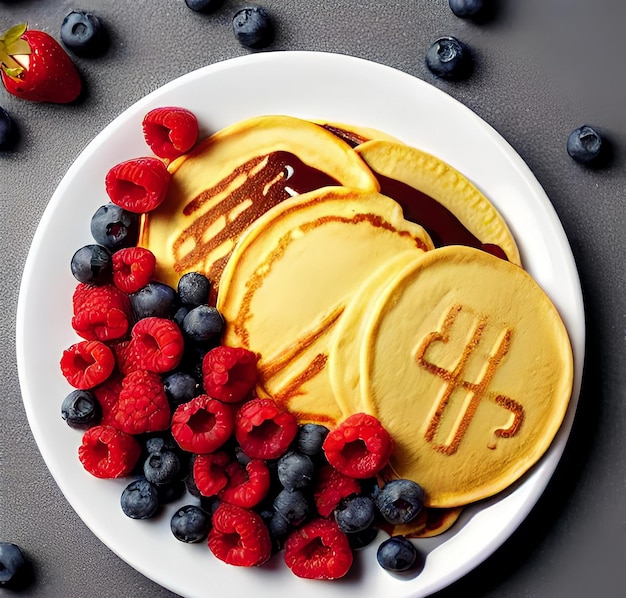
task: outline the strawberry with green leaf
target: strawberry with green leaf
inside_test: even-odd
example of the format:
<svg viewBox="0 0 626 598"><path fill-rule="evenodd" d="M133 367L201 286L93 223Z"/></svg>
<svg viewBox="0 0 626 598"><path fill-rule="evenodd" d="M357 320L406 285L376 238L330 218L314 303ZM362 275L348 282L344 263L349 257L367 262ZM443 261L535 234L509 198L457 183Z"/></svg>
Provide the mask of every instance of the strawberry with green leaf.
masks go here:
<svg viewBox="0 0 626 598"><path fill-rule="evenodd" d="M19 24L12 27L0 37L0 76L4 85L8 92L20 98L38 102L68 103L74 101L80 93L82 85L80 76L69 56L55 39L43 31L28 29L26 24Z"/></svg>

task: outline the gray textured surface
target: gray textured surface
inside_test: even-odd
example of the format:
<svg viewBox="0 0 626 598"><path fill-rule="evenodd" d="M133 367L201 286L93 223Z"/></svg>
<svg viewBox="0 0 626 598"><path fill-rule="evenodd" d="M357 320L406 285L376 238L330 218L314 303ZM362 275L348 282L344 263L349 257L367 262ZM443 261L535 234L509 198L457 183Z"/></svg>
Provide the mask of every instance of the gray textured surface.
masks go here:
<svg viewBox="0 0 626 598"><path fill-rule="evenodd" d="M578 417L566 453L546 493L526 521L494 556L438 597L473 596L507 598L622 596L626 577L626 448L625 253L623 239L626 186L626 86L624 72L626 5L619 0L495 0L499 8L493 20L478 26L453 17L446 0L378 2L263 0L275 17L279 30L272 50L301 49L347 53L385 63L431 82L462 101L500 132L528 163L553 202L569 237L582 279L588 319L588 358ZM35 582L21 595L55 597L173 596L133 570L99 542L74 513L48 473L26 422L17 380L14 322L21 272L35 229L47 202L69 166L95 134L137 99L181 74L210 63L247 53L232 37L230 17L243 2L226 0L222 9L210 16L192 13L181 0L137 0L133 2L82 0L79 7L92 10L106 21L112 34L112 48L103 58L75 60L89 88L84 101L74 106L39 105L17 100L0 90L0 104L13 114L23 133L15 152L0 154L2 287L0 381L0 539L18 542L35 561ZM423 65L423 54L430 43L441 34L455 34L471 45L477 55L477 69L470 80L455 85L433 79ZM615 148L614 162L603 170L582 169L564 152L568 132L585 121L599 126L612 138ZM64 15L78 4L60 0L0 0L0 30L23 20L56 36Z"/></svg>

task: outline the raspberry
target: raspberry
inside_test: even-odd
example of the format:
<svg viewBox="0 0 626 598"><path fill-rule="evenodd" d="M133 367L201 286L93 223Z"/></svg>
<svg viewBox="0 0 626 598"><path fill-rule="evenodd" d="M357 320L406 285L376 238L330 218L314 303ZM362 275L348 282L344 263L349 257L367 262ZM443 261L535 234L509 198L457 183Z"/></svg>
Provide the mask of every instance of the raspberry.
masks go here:
<svg viewBox="0 0 626 598"><path fill-rule="evenodd" d="M114 408L119 399L119 395L122 389L122 376L114 375L102 384L95 388L92 391L101 408L102 416L101 423L109 425L116 426L114 418Z"/></svg>
<svg viewBox="0 0 626 598"><path fill-rule="evenodd" d="M132 213L143 213L151 211L160 205L166 196L171 176L164 162L156 158L148 157L142 157L125 161L114 166L107 173L105 179L105 187L107 193L114 204Z"/></svg>
<svg viewBox="0 0 626 598"><path fill-rule="evenodd" d="M178 445L184 450L197 454L210 453L220 448L230 437L233 431L234 423L234 407L203 394L196 397L190 401L179 406L176 410L172 418L171 432Z"/></svg>
<svg viewBox="0 0 626 598"><path fill-rule="evenodd" d="M121 431L109 425L98 425L87 430L83 436L81 445L78 450L79 459L87 471L98 478L118 478L130 474L138 460L141 453L140 443L131 435Z"/></svg>
<svg viewBox="0 0 626 598"><path fill-rule="evenodd" d="M245 454L251 458L264 459L275 459L281 456L287 449L296 436L298 428L296 417L290 412L281 410L273 400L256 398L245 403L240 407L235 420L235 436Z"/></svg>
<svg viewBox="0 0 626 598"><path fill-rule="evenodd" d="M231 565L248 567L257 566L268 560L271 555L272 545L268 529L260 515L250 510L226 503L221 503L213 515L212 521L213 525L208 537L208 545L212 553L219 559Z"/></svg>
<svg viewBox="0 0 626 598"><path fill-rule="evenodd" d="M157 317L148 317L140 320L133 326L131 333L131 359L137 359L141 368L156 373L165 373L178 366L183 356L184 348L184 338L177 324L173 320Z"/></svg>
<svg viewBox="0 0 626 598"><path fill-rule="evenodd" d="M99 340L105 342L119 339L125 336L130 328L131 316L130 300L127 295L111 284L93 286L81 283L76 287L73 297L73 309L72 326L79 336L87 340Z"/></svg>
<svg viewBox="0 0 626 598"><path fill-rule="evenodd" d="M176 107L160 107L149 111L144 117L142 124L145 140L153 152L162 159L174 159L190 150L197 141L199 130L198 123L195 115L187 109Z"/></svg>
<svg viewBox="0 0 626 598"><path fill-rule="evenodd" d="M393 441L378 419L371 415L363 413L357 413L350 416L329 433L324 441L323 448L328 461L332 465L347 476L362 479L372 477L382 469L388 462L393 450Z"/></svg>
<svg viewBox="0 0 626 598"><path fill-rule="evenodd" d="M315 518L290 534L285 543L285 562L295 575L302 578L331 580L343 577L349 570L353 561L353 554L346 535L339 528L335 521L321 518Z"/></svg>
<svg viewBox="0 0 626 598"><path fill-rule="evenodd" d="M243 348L236 348L224 346L218 346L207 353L204 358L202 364L203 381L207 394L222 401L232 403L241 401L254 387L257 377L257 370L256 366L258 358L256 354Z"/></svg>
<svg viewBox="0 0 626 598"><path fill-rule="evenodd" d="M115 357L113 351L106 345L99 341L81 341L64 350L60 361L61 371L69 383L75 388L83 390L90 389L104 382L112 373L115 367Z"/></svg>
<svg viewBox="0 0 626 598"><path fill-rule="evenodd" d="M138 434L161 431L169 427L171 412L161 378L157 374L143 370L136 370L125 376L122 380L122 389L119 398L112 411L114 423L119 429L130 434Z"/></svg>
<svg viewBox="0 0 626 598"><path fill-rule="evenodd" d="M228 484L220 494L220 498L224 501L231 504L245 508L252 508L261 502L269 492L270 486L270 473L267 464L262 459L252 459L244 466L235 460L226 467L226 474L228 477Z"/></svg>
<svg viewBox="0 0 626 598"><path fill-rule="evenodd" d="M342 473L331 465L327 464L320 468L318 475L314 492L314 499L318 514L324 517L328 517L338 505L341 500L353 494L358 494L361 490L360 484L357 480Z"/></svg>
<svg viewBox="0 0 626 598"><path fill-rule="evenodd" d="M150 282L155 270L156 260L154 255L150 250L140 247L128 247L116 251L112 256L112 260L113 282L117 288L128 294L136 292Z"/></svg>
<svg viewBox="0 0 626 598"><path fill-rule="evenodd" d="M141 368L141 360L135 349L135 344L129 339L121 341L112 343L109 345L114 353L118 370L124 375Z"/></svg>
<svg viewBox="0 0 626 598"><path fill-rule="evenodd" d="M193 467L193 480L199 492L204 496L209 497L216 496L225 488L228 483L229 479L226 472L226 468L230 462L230 458L226 452L218 451L213 453L197 455L194 460Z"/></svg>

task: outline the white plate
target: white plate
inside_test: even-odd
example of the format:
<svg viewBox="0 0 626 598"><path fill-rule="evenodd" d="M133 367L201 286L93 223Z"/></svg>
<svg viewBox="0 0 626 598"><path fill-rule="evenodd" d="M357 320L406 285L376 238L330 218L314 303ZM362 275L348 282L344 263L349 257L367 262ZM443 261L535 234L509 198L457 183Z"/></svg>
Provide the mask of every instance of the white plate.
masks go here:
<svg viewBox="0 0 626 598"><path fill-rule="evenodd" d="M578 275L565 234L549 200L528 168L505 140L470 110L429 84L391 68L347 56L304 52L258 53L209 66L175 80L142 99L119 116L92 141L69 170L50 201L33 240L24 273L17 314L17 358L24 403L33 433L51 473L76 512L99 538L129 564L158 583L183 596L228 595L275 598L281 596L340 598L348 596L402 598L425 596L447 586L481 563L509 537L539 498L558 463L569 434L578 397L584 350L584 316ZM122 515L118 498L127 481L102 481L87 475L76 457L81 434L68 428L60 416L60 403L70 389L59 371L59 359L64 348L79 340L70 327L71 297L75 282L69 270L70 257L77 248L91 241L88 224L95 209L108 201L103 182L107 169L122 160L150 153L141 135L141 118L151 108L164 105L186 106L196 114L205 134L252 115L281 114L359 124L379 129L442 158L472 179L503 213L519 243L524 264L558 307L569 331L575 354L575 392L563 426L546 456L509 492L466 510L461 520L445 535L420 543L427 552L425 570L413 579L400 579L385 573L376 563L374 545L358 554L353 572L339 582L306 581L293 576L277 558L261 568L237 570L216 560L205 545L180 544L169 531L170 508L155 521L134 521Z"/></svg>

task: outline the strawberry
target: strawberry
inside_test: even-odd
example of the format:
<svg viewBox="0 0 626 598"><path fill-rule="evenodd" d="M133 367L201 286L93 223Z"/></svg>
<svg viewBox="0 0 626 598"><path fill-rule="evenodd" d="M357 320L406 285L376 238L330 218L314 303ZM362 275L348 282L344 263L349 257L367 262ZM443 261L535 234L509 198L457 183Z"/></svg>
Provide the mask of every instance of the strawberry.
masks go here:
<svg viewBox="0 0 626 598"><path fill-rule="evenodd" d="M80 94L82 87L81 78L70 57L55 39L43 31L28 29L26 24L20 24L12 27L0 37L0 75L3 83L8 92L20 98L36 102L68 103L74 101Z"/></svg>

